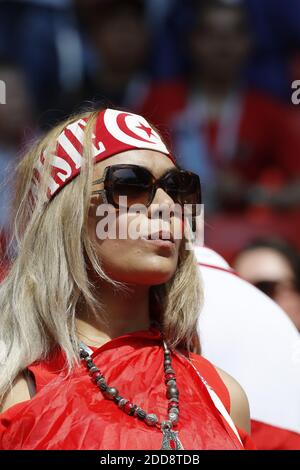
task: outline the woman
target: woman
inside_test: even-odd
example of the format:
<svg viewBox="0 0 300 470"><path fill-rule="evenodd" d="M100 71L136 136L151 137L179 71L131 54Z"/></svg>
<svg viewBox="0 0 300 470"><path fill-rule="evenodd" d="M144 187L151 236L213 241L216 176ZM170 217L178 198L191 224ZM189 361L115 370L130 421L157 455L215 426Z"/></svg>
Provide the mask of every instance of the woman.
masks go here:
<svg viewBox="0 0 300 470"><path fill-rule="evenodd" d="M157 133L143 117L110 109L73 117L53 130L21 160L17 173L16 235L19 245L18 253L0 291L2 341L6 354L1 367L2 415L1 449L242 449L249 430L249 411L245 394L234 380L192 351L197 345L196 329L201 293L196 263L192 251L186 249L185 239L175 235L183 221L175 205L200 203L199 177L177 168L173 157ZM101 225L105 217L102 208L108 202L108 212L114 210L117 218ZM129 233L133 226L143 230L135 240ZM144 211L130 212L133 203L143 204ZM162 207L170 210L169 221L160 215ZM103 232L108 223L110 236ZM238 434L235 424L243 430Z"/></svg>

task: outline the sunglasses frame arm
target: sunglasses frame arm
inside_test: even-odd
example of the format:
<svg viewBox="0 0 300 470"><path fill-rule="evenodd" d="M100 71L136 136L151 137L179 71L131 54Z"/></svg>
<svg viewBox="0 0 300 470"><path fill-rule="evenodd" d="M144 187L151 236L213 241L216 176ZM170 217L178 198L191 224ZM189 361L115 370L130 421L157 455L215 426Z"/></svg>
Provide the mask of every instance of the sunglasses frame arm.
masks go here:
<svg viewBox="0 0 300 470"><path fill-rule="evenodd" d="M103 203L107 204L108 202L106 191L105 189L99 189L101 190L96 190L92 191L91 195L96 195L100 194L102 198L103 202ZM105 177L103 177L101 178L96 180L92 182L92 185L101 184L99 183L104 183L105 179Z"/></svg>

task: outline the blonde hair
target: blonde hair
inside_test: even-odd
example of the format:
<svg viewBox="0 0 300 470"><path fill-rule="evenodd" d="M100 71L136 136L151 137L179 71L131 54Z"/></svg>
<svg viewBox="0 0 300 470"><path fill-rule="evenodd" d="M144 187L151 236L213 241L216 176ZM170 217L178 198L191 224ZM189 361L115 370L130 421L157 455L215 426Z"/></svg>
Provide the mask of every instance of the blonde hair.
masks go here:
<svg viewBox="0 0 300 470"><path fill-rule="evenodd" d="M100 303L93 294L93 286L88 277L86 263L87 259L99 277L105 280L115 287L123 285L109 278L102 269L94 247L87 234L87 218L90 201L93 166L93 160L91 148L92 134L99 110L73 116L53 129L37 143L33 147L18 164L16 171L17 188L14 204L14 240L16 247L16 253L7 276L0 286L0 345L5 346L6 356L1 362L0 375L0 399L8 391L16 376L30 364L36 361L45 359L55 347L59 347L64 351L69 372L78 361L78 342L75 328L76 306L82 298L96 315L103 314ZM152 296L162 307L162 315L159 319L161 329L171 348L180 347L201 353L196 331L198 314L202 301L202 291L197 264L192 251L186 251L182 242L177 269L171 280L163 286L151 287ZM50 161L45 163L43 178L39 187L35 206L30 205L29 195L34 168L42 152L55 150L58 136L67 125L79 119L89 116L85 132L85 140L83 154L83 164L80 174L64 187L52 200L48 201L46 194L47 183L51 168Z"/></svg>

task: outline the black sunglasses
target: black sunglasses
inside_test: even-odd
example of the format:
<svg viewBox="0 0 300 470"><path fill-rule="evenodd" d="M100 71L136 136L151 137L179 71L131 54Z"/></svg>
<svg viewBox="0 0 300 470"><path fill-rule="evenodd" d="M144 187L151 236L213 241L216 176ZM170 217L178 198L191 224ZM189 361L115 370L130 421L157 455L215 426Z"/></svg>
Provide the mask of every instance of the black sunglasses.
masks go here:
<svg viewBox="0 0 300 470"><path fill-rule="evenodd" d="M274 299L278 291L281 287L288 287L294 289L298 291L296 284L293 280L286 281L274 280L262 280L253 283L254 286L263 292L268 296L273 299Z"/></svg>
<svg viewBox="0 0 300 470"><path fill-rule="evenodd" d="M149 207L155 196L157 189L162 188L175 202L183 207L186 203L192 205L192 214L196 216L199 212L199 204L201 204L201 186L199 176L191 172L176 168L169 170L160 178L156 179L147 168L141 166L128 164L120 164L106 167L102 178L94 181L93 185L104 183L104 189L92 191L92 194L101 194L104 203L112 204L114 207L119 208L119 196L127 196L127 207L133 204L142 204Z"/></svg>
<svg viewBox="0 0 300 470"><path fill-rule="evenodd" d="M277 281L273 281L263 280L262 281L258 281L252 284L254 285L254 286L271 298L274 299L279 283Z"/></svg>

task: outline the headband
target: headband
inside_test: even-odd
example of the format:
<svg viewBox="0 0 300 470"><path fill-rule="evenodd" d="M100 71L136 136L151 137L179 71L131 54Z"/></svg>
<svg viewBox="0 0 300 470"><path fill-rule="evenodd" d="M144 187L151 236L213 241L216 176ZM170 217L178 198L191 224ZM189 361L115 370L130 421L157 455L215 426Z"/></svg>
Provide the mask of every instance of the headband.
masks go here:
<svg viewBox="0 0 300 470"><path fill-rule="evenodd" d="M148 149L157 151L166 155L175 163L174 159L159 135L143 117L132 113L120 111L112 109L108 109L99 112L94 131L92 135L92 148L93 162L96 163L119 153L134 149ZM84 132L89 118L82 118L66 126L58 137L57 142L56 149L54 154L46 151L41 154L38 162L33 171L33 175L30 193L30 197L35 201L37 196L38 186L43 173L43 167L46 159L51 158L51 171L47 194L48 199L52 199L57 192L79 174L83 163L83 154Z"/></svg>

